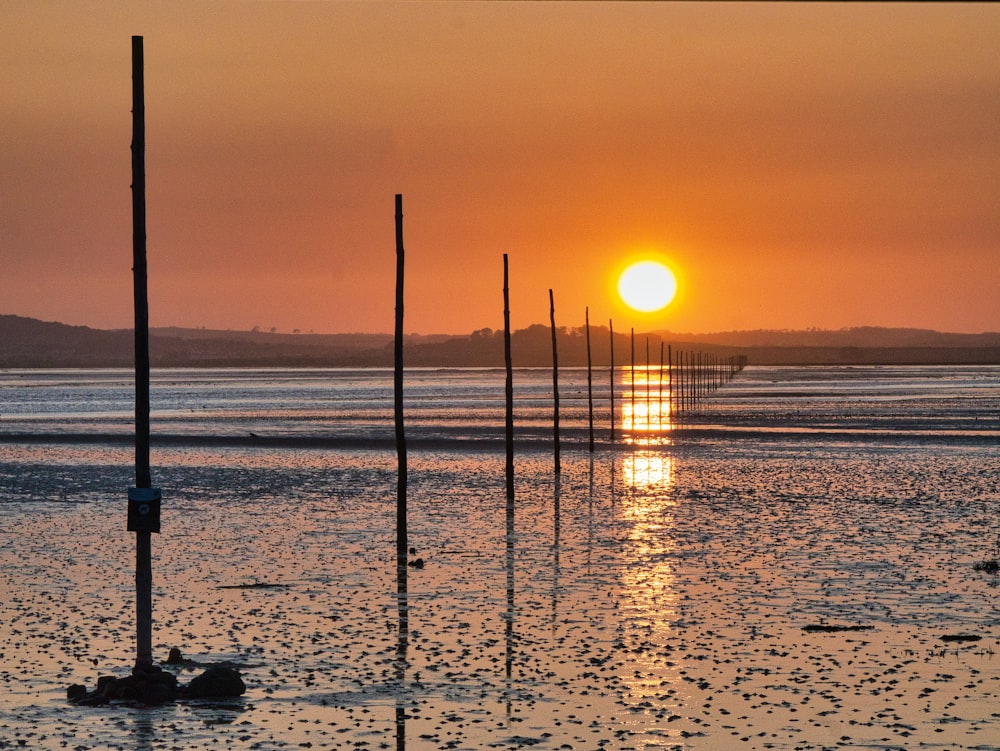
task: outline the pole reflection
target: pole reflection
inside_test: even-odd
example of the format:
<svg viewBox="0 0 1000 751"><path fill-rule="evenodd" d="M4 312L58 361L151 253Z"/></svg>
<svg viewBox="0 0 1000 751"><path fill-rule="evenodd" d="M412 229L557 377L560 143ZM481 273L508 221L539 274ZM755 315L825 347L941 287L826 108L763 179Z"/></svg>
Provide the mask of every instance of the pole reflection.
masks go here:
<svg viewBox="0 0 1000 751"><path fill-rule="evenodd" d="M133 751L152 751L156 738L155 717L158 710L141 707L131 711L131 727L134 744Z"/></svg>
<svg viewBox="0 0 1000 751"><path fill-rule="evenodd" d="M552 598L552 618L551 627L554 635L558 620L558 604L560 585L560 537L561 525L560 502L561 488L559 476L555 478L554 493L553 530L553 582L551 600Z"/></svg>
<svg viewBox="0 0 1000 751"><path fill-rule="evenodd" d="M395 720L396 730L396 751L405 751L406 741L406 677L408 662L409 621L408 616L408 570L405 559L397 562L397 606L398 624L395 662L396 694Z"/></svg>
<svg viewBox="0 0 1000 751"><path fill-rule="evenodd" d="M513 496L508 493L506 509L506 528L505 543L506 549L505 562L506 584L505 639L505 687L507 716L510 717L512 712L512 670L514 658L515 583L515 509Z"/></svg>

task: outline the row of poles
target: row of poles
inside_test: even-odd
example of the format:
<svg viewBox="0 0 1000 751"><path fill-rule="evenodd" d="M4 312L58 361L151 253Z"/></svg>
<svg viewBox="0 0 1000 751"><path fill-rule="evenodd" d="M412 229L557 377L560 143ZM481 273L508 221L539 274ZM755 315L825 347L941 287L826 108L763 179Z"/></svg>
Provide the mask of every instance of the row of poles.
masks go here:
<svg viewBox="0 0 1000 751"><path fill-rule="evenodd" d="M128 530L136 532L136 671L152 666L152 599L151 534L160 532L160 489L152 487L150 463L150 378L146 246L144 85L143 36L132 36L132 93L133 97L132 174L134 311L135 327L135 487L128 490ZM633 329L631 340L631 390L628 396L633 421L628 432L634 432L636 411L645 403L645 430L652 428L648 418L653 402L651 375L657 373L656 403L659 415L679 416L696 407L702 399L738 373L746 365L746 357L722 358L704 353L676 352L661 346L659 368L653 369L646 341L645 400L636 383L635 338ZM407 583L408 530L407 525L407 449L403 410L403 323L404 261L402 195L395 195L396 244L396 280L394 362L394 417L398 472L397 482L396 547L400 660L405 660L408 630ZM505 438L508 541L512 537L514 522L513 366L512 368L508 255L503 255L503 272L505 384ZM560 474L559 376L554 294L549 290L553 367L553 433L555 474ZM594 451L594 417L589 308L586 312L587 377L589 418L589 451ZM613 322L609 322L611 335L611 441L615 440L615 404L616 382ZM659 420L656 429L667 429L668 421ZM668 395L664 410L664 376Z"/></svg>
<svg viewBox="0 0 1000 751"><path fill-rule="evenodd" d="M652 435L678 427L684 418L697 409L705 399L736 376L748 363L745 355L722 356L718 354L679 350L675 353L672 346L661 342L658 363L651 359L649 338L645 339L645 364L636 364L635 334L633 329L630 338L630 386L622 420L625 433ZM614 441L616 417L613 406L615 382L614 361L611 370L612 408L612 423L611 436Z"/></svg>

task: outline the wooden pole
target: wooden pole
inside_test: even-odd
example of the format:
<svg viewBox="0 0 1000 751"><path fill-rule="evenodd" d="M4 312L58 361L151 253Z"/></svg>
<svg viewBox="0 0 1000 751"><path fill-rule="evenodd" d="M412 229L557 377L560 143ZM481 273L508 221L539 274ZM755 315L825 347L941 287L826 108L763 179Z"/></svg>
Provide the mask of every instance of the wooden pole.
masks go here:
<svg viewBox="0 0 1000 751"><path fill-rule="evenodd" d="M668 345L667 351L668 383L668 409L672 426L674 422L675 410L675 399L673 373L673 366L672 345Z"/></svg>
<svg viewBox="0 0 1000 751"><path fill-rule="evenodd" d="M506 459L506 533L505 537L506 549L505 559L507 608L505 615L505 668L507 703L507 711L510 716L512 706L511 693L512 670L514 655L515 579L514 565L515 561L514 539L515 525L515 509L513 413L513 387L509 293L509 273L508 256L505 252L503 256L504 345L506 378L505 383L505 437Z"/></svg>
<svg viewBox="0 0 1000 751"><path fill-rule="evenodd" d="M663 382L664 360L664 349L665 345L661 338L660 345L660 354L658 376L658 428L662 433L663 425Z"/></svg>
<svg viewBox="0 0 1000 751"><path fill-rule="evenodd" d="M137 489L151 489L151 475L149 453L150 421L150 371L148 337L148 312L146 242L144 91L143 36L132 36L132 87L133 105L132 176L135 370L135 473ZM151 532L147 530L136 530L136 667L152 666L152 595Z"/></svg>
<svg viewBox="0 0 1000 751"><path fill-rule="evenodd" d="M645 420L647 433L652 429L651 420L651 394L650 371L650 360L649 339L647 335L645 342L645 370L646 392L646 398L645 402L646 414Z"/></svg>
<svg viewBox="0 0 1000 751"><path fill-rule="evenodd" d="M550 310L550 321L552 344L553 380L553 429L554 451L554 471L557 476L561 473L560 450L559 409L558 370L557 335L555 320L553 289L549 288Z"/></svg>
<svg viewBox="0 0 1000 751"><path fill-rule="evenodd" d="M586 307L585 313L586 348L587 352L587 377L588 401L589 452L593 453L595 445L594 436L594 423L593 400L592 377L592 364L591 343L589 321L589 307Z"/></svg>
<svg viewBox="0 0 1000 751"><path fill-rule="evenodd" d="M404 428L403 397L403 386L404 364L403 358L404 284L404 260L402 194L395 194L396 275L395 300L394 379L394 401L395 439L398 462L397 481L396 543L397 571L397 586L400 602L407 591L407 563L408 541L407 516L407 447ZM406 612L401 612L401 632L407 628Z"/></svg>
<svg viewBox="0 0 1000 751"><path fill-rule="evenodd" d="M614 341L613 320L609 318L610 352L610 417L611 421L610 432L610 441L613 443L615 439L615 364Z"/></svg>
<svg viewBox="0 0 1000 751"><path fill-rule="evenodd" d="M631 429L634 434L635 428L635 351L634 328L630 329L630 366L631 388L630 402L631 410Z"/></svg>
<svg viewBox="0 0 1000 751"><path fill-rule="evenodd" d="M509 295L508 255L504 253L503 258L503 268L504 328L505 363L506 371L505 394L506 407L505 428L506 463L506 492L508 503L508 515L513 514L514 488L514 460L513 437L513 389Z"/></svg>

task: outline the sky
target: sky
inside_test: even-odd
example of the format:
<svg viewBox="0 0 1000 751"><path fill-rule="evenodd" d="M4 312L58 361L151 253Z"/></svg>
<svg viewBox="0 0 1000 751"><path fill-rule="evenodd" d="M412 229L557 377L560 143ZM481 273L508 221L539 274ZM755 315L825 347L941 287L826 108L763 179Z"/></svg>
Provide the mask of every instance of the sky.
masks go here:
<svg viewBox="0 0 1000 751"><path fill-rule="evenodd" d="M503 327L503 253L509 255L511 323L515 329L549 321L549 289L553 290L557 325L581 326L588 307L591 323L677 332L899 326L967 333L1000 329L1000 4L335 2L0 0L0 312L99 328L132 327L131 36L143 35L150 325L333 333L393 331L396 265L394 195L403 195L406 332L460 334ZM629 311L614 291L617 276L630 260L667 260L680 286L673 304L654 314Z"/></svg>

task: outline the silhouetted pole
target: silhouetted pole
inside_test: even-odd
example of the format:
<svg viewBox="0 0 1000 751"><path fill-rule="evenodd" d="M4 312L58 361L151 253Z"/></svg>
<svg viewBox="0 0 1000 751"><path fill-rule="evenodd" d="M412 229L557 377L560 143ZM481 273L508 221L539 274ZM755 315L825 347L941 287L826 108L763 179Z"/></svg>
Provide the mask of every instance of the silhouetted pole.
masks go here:
<svg viewBox="0 0 1000 751"><path fill-rule="evenodd" d="M613 443L615 439L615 365L614 342L613 320L609 318L610 354L610 416L611 420L610 435L610 441Z"/></svg>
<svg viewBox="0 0 1000 751"><path fill-rule="evenodd" d="M646 415L645 420L647 432L651 430L651 394L650 371L651 362L650 361L649 339L647 335L645 342L645 370L646 392Z"/></svg>
<svg viewBox="0 0 1000 751"><path fill-rule="evenodd" d="M633 433L635 430L635 351L634 328L630 328L630 366L631 388L630 400L631 412L631 419L630 426Z"/></svg>
<svg viewBox="0 0 1000 751"><path fill-rule="evenodd" d="M514 540L515 524L515 512L513 410L513 387L509 293L508 255L504 253L503 258L504 341L506 379L505 384L505 436L506 458L506 533L505 537L506 553L505 561L507 608L505 615L505 668L507 703L507 713L511 714L511 683L514 652L515 584L514 564L515 560Z"/></svg>
<svg viewBox="0 0 1000 751"><path fill-rule="evenodd" d="M151 527L141 524L133 526L132 512L134 504L153 503L149 450L150 426L150 371L148 337L148 313L146 243L144 95L144 71L143 36L132 36L132 85L133 107L132 173L135 369L135 462L136 492L129 497L130 513L129 528L136 530L136 667L152 665L152 604ZM158 532L159 516L157 507L154 528ZM141 489L150 489L146 498Z"/></svg>
<svg viewBox="0 0 1000 751"><path fill-rule="evenodd" d="M685 367L685 352L681 349L678 353L677 373L678 377L678 410L679 416L683 415L686 406L686 390Z"/></svg>
<svg viewBox="0 0 1000 751"><path fill-rule="evenodd" d="M664 350L665 344L661 339L660 346L660 355L658 377L658 427L662 432L663 422L663 382L664 360Z"/></svg>
<svg viewBox="0 0 1000 751"><path fill-rule="evenodd" d="M557 475L561 472L560 453L559 412L558 369L557 338L554 309L554 300L553 291L550 287L549 291L550 309L550 321L552 344L553 378L553 428L554 450L554 471Z"/></svg>
<svg viewBox="0 0 1000 751"><path fill-rule="evenodd" d="M513 436L513 385L511 347L511 330L510 325L508 256L505 252L503 256L503 263L504 273L503 277L505 366L506 370L505 395L506 410L505 417L506 475L506 492L508 503L507 509L509 518L513 513L514 489L514 459Z"/></svg>
<svg viewBox="0 0 1000 751"><path fill-rule="evenodd" d="M668 383L668 408L671 424L674 420L675 406L673 372L673 366L672 345L668 345L667 351Z"/></svg>
<svg viewBox="0 0 1000 751"><path fill-rule="evenodd" d="M594 453L594 431L593 408L592 375L592 366L591 345L589 321L589 306L585 310L585 320L587 363L588 412L589 442L589 452Z"/></svg>
<svg viewBox="0 0 1000 751"><path fill-rule="evenodd" d="M396 273L395 308L394 373L394 401L395 439L398 461L397 488L397 522L396 527L397 577L398 593L401 599L406 590L408 540L407 517L407 449L404 428L403 397L403 376L404 372L403 351L404 289L404 259L402 194L395 194ZM401 612L401 620L406 619L406 614ZM401 630L405 627L403 622Z"/></svg>

